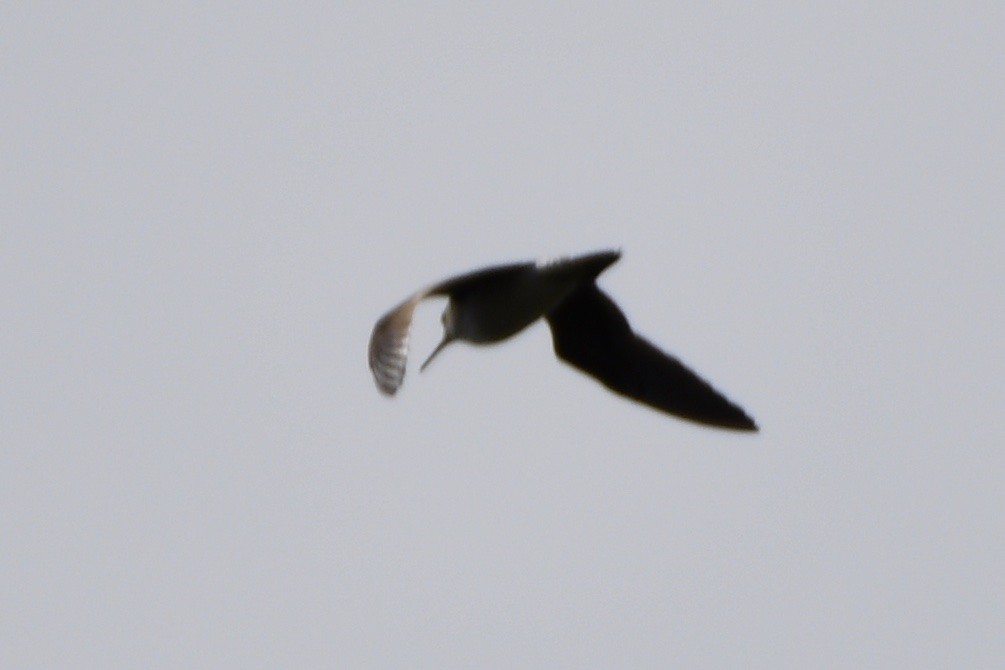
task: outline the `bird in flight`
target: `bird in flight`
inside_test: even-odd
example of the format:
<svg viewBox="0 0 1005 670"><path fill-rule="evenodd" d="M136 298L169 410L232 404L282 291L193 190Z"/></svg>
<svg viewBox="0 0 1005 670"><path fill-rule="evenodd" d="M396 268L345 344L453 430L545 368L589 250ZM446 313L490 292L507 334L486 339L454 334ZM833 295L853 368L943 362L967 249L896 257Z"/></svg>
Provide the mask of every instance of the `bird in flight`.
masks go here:
<svg viewBox="0 0 1005 670"><path fill-rule="evenodd" d="M753 419L677 359L665 353L635 333L617 305L594 282L603 271L621 257L619 251L605 251L547 262L529 262L495 266L452 277L416 292L377 320L369 344L369 364L379 390L388 395L396 394L404 379L412 317L417 305L427 297L444 296L450 299L442 315L443 339L419 369L424 370L439 352L456 339L482 345L505 340L543 316L551 329L556 356L593 377L614 392L673 416L713 427L751 431L758 430Z"/></svg>

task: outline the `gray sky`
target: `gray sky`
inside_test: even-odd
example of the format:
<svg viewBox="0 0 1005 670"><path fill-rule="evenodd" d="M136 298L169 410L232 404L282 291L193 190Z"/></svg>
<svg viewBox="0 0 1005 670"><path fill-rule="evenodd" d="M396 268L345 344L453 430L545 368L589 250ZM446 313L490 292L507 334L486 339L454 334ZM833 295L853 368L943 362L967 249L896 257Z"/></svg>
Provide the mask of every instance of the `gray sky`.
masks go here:
<svg viewBox="0 0 1005 670"><path fill-rule="evenodd" d="M0 666L13 668L646 667L993 667L1005 662L1005 497L1003 225L1005 206L1005 20L1000 3L787 3L644 6L522 3L393 6L171 3L138 7L12 3L0 11L0 189L0 652ZM395 400L377 394L364 358L371 326L379 315L422 284L481 265L615 247L625 255L600 281L642 333L694 367L759 420L756 436L700 429L620 399L554 358L545 326L494 349L455 345L420 376L414 366ZM413 366L437 343L439 303L420 309L413 341Z"/></svg>

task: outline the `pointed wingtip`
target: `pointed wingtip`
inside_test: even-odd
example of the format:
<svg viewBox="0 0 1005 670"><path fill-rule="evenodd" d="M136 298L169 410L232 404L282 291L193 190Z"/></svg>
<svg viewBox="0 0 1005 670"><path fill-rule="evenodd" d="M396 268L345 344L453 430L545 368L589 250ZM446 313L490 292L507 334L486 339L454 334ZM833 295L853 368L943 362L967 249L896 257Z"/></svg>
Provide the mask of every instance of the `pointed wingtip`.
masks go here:
<svg viewBox="0 0 1005 670"><path fill-rule="evenodd" d="M742 420L738 421L736 425L726 426L725 427L734 429L734 430L746 432L755 433L759 432L759 427L753 419L748 416L744 415Z"/></svg>
<svg viewBox="0 0 1005 670"><path fill-rule="evenodd" d="M706 417L704 422L711 426L733 430L740 432L745 432L754 433L759 432L759 427L753 418L748 415L741 407L727 400L717 392L712 391L718 395L722 403L716 416L712 417Z"/></svg>
<svg viewBox="0 0 1005 670"><path fill-rule="evenodd" d="M723 401L729 405L720 404L712 413L707 406L703 411L686 410L681 408L671 408L655 406L671 415L707 428L722 429L739 432L756 433L760 430L756 422L737 406L727 401L719 393L712 391Z"/></svg>

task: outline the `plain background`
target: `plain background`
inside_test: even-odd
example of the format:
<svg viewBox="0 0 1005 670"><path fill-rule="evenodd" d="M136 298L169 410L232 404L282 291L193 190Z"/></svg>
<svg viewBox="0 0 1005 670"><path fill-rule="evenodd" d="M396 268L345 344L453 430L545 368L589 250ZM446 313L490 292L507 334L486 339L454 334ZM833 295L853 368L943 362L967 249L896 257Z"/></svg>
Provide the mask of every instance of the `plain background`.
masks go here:
<svg viewBox="0 0 1005 670"><path fill-rule="evenodd" d="M865 2L830 3L309 3L7 3L0 13L0 314L0 665L6 668L718 667L773 668L1001 667L1005 660L1005 496L1003 222L1005 207L1005 13L1001 2ZM600 281L644 335L689 363L758 419L763 432L752 436L698 428L619 399L553 357L548 330L539 324L501 347L454 346L390 401L375 390L364 356L371 326L384 311L424 284L480 265L604 249L621 248L625 255ZM439 340L439 303L420 309L413 340L413 367Z"/></svg>

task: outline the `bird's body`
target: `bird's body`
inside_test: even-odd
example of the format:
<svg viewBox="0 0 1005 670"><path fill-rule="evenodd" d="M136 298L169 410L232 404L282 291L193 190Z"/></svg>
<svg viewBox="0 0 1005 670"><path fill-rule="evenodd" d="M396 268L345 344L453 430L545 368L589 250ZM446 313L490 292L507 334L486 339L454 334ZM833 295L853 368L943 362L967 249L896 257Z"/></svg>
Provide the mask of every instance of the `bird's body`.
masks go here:
<svg viewBox="0 0 1005 670"><path fill-rule="evenodd" d="M549 322L557 356L594 377L617 393L685 419L723 428L756 430L756 425L746 414L674 358L663 353L633 332L617 306L594 284L596 277L621 256L619 252L607 251L546 263L523 263L491 267L455 277L421 290L384 315L376 324L370 341L369 362L379 389L392 396L404 379L410 326L415 306L428 296L449 296L449 302L443 314L444 339L422 366L422 370L448 343L459 339L482 345L507 339L544 316Z"/></svg>
<svg viewBox="0 0 1005 670"><path fill-rule="evenodd" d="M617 260L618 253L604 252L553 263L524 263L495 267L465 275L449 280L439 287L438 293L447 293L450 297L449 309L453 323L453 337L478 344L498 342L519 332L552 310L574 290L585 282L590 282L608 266Z"/></svg>

